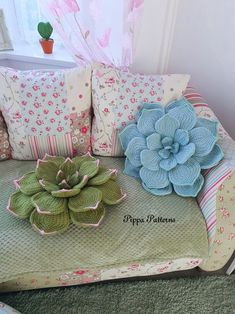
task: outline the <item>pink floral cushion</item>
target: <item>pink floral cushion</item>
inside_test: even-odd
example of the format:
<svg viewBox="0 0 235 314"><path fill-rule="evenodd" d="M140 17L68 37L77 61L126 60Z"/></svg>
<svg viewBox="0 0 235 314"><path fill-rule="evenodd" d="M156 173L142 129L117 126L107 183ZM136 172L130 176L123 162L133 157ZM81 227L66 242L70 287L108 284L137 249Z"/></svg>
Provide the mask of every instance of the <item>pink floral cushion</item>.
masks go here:
<svg viewBox="0 0 235 314"><path fill-rule="evenodd" d="M9 159L11 155L11 151L9 142L7 130L6 125L5 123L2 115L0 111L0 161L4 160Z"/></svg>
<svg viewBox="0 0 235 314"><path fill-rule="evenodd" d="M133 122L142 102L152 103L159 102L165 105L171 101L182 97L182 93L186 89L190 76L178 74L168 75L148 75L134 74L116 69L111 67L99 64L95 66L92 75L92 96L94 113L94 117L92 127L92 149L94 154L104 156L123 156L123 152L118 139L118 133L129 123Z"/></svg>
<svg viewBox="0 0 235 314"><path fill-rule="evenodd" d="M90 67L81 70L77 68L66 70L47 71L43 70L25 71L19 71L2 67L0 70L0 106L8 128L10 142L12 149L12 156L14 159L29 160L35 160L43 157L45 153L53 155L73 156L79 154L84 154L90 150L91 108L91 71Z"/></svg>

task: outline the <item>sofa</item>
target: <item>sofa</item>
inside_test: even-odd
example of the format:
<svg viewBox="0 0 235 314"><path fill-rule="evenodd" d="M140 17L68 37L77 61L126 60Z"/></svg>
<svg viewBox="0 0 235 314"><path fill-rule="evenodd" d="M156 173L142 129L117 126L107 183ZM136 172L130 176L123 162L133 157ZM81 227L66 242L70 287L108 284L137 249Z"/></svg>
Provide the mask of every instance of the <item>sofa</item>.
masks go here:
<svg viewBox="0 0 235 314"><path fill-rule="evenodd" d="M108 168L115 167L118 171L118 181L127 194L127 200L113 208L108 206L108 211L101 225L97 229L70 227L67 233L46 238L38 235L30 226L27 221L16 219L5 210L10 195L14 190L13 181L35 167L37 161L27 160L15 160L11 159L0 162L0 248L1 252L0 265L0 292L14 291L83 284L108 280L158 275L165 273L176 272L198 268L207 272L216 271L224 267L234 253L235 245L235 143L219 123L219 142L224 152L224 158L217 166L203 172L205 183L197 198L184 198L174 194L163 197L157 197L146 192L141 186L137 180L124 174L124 156L95 156ZM187 87L183 95L193 106L198 116L217 119L202 96L193 87Z"/></svg>

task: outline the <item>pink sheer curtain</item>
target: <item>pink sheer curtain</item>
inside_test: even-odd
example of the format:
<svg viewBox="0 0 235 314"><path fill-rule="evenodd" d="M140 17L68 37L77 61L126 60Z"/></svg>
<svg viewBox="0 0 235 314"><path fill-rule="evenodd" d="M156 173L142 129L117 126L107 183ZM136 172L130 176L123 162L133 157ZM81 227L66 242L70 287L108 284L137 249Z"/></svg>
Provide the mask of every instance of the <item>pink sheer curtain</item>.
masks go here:
<svg viewBox="0 0 235 314"><path fill-rule="evenodd" d="M137 22L141 15L144 0L41 0L40 5L44 14L53 26L55 30L60 36L65 46L72 56L77 64L83 65L88 63L99 62L120 67L127 67L132 64L133 59L134 43L133 39L134 29Z"/></svg>

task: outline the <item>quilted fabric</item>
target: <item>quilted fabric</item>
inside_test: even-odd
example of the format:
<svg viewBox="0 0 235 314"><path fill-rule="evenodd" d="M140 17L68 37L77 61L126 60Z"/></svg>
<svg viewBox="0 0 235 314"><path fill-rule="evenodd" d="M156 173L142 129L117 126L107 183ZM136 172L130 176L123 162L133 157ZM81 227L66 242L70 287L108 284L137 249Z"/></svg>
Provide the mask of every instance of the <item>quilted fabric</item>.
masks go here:
<svg viewBox="0 0 235 314"><path fill-rule="evenodd" d="M32 229L28 223L14 218L5 210L9 196L15 190L11 181L35 167L35 162L29 161L5 161L0 164L1 179L0 184L1 195L0 202L0 249L1 253L0 266L0 283L17 278L21 275L34 272L43 273L54 271L69 271L77 268L104 269L119 266L126 266L132 263L155 263L173 259L186 258L206 258L208 254L208 242L205 221L195 200L189 198L185 199L173 194L163 198L153 196L142 189L138 182L122 173L124 158L101 158L101 162L108 168L116 167L119 171L118 180L120 185L128 196L126 201L116 206L109 207L103 222L99 228L79 228L71 226L65 234L52 237L39 237ZM128 215L133 218L146 220L148 215L154 215L156 222L136 222L133 226L133 221ZM158 217L163 222L158 222Z"/></svg>
<svg viewBox="0 0 235 314"><path fill-rule="evenodd" d="M140 108L142 102L161 102L165 105L171 101L180 98L188 83L190 76L177 74L169 75L149 75L133 74L103 65L98 65L93 69L92 80L92 96L94 112L94 118L92 126L92 149L94 154L104 156L123 156L123 151L118 140L118 136L119 130L124 128L128 124L134 121L136 113Z"/></svg>
<svg viewBox="0 0 235 314"><path fill-rule="evenodd" d="M203 185L204 179L201 173L201 169L208 169L217 165L223 157L223 152L217 143L217 122L201 118L197 119L193 106L186 99L182 99L171 103L165 108L159 104L144 104L137 116L137 120L135 124L130 124L119 134L121 143L126 155L125 172L127 174L141 179L143 187L148 191L155 195L169 195L173 190L179 195L189 197L196 197Z"/></svg>
<svg viewBox="0 0 235 314"><path fill-rule="evenodd" d="M3 160L9 159L11 155L11 151L10 146L8 135L6 125L5 123L2 115L0 111L0 161Z"/></svg>
<svg viewBox="0 0 235 314"><path fill-rule="evenodd" d="M8 128L9 138L12 150L12 157L15 159L30 160L36 160L43 157L47 153L54 155L73 156L79 154L83 154L90 150L91 106L91 71L90 67L81 70L77 68L66 70L47 71L43 70L23 71L19 71L2 67L0 69L0 109L2 112Z"/></svg>

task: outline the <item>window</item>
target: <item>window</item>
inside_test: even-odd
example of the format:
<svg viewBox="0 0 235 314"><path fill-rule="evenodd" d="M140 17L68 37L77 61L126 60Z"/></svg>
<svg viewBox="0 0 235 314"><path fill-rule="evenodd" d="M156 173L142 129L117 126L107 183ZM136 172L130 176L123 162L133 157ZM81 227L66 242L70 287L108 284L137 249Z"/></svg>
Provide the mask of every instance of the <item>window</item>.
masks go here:
<svg viewBox="0 0 235 314"><path fill-rule="evenodd" d="M37 24L41 21L46 21L42 14L40 10L39 5L40 0L0 0L0 8L3 8L6 20L7 27L8 27L11 39L14 44L18 44L25 43L33 44L37 43L40 36L37 31ZM59 37L53 32L53 38L59 43L60 41Z"/></svg>

